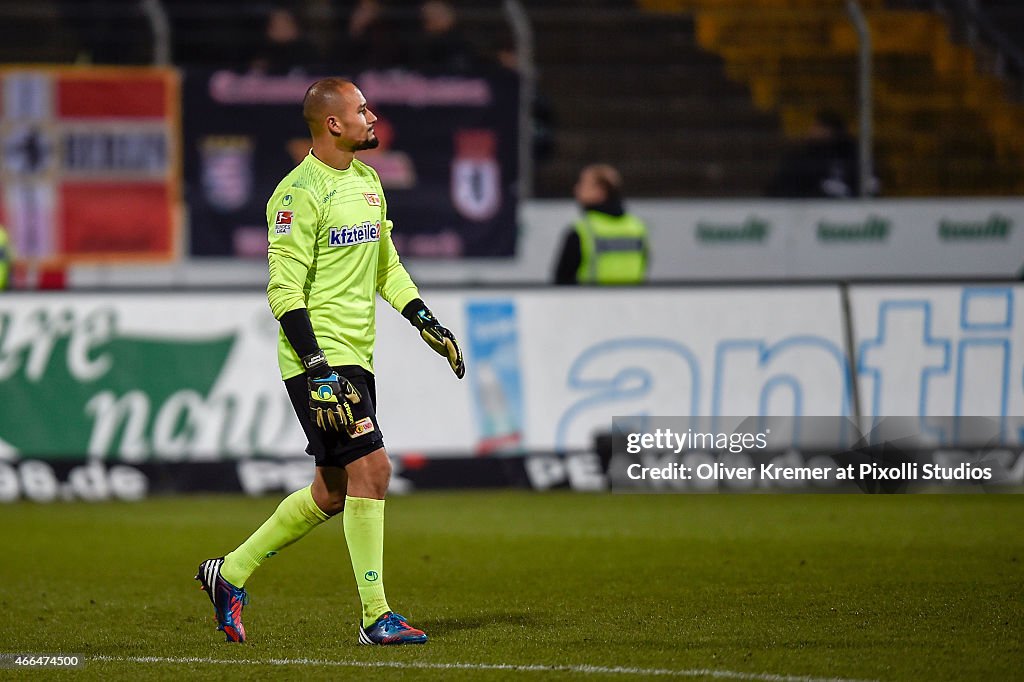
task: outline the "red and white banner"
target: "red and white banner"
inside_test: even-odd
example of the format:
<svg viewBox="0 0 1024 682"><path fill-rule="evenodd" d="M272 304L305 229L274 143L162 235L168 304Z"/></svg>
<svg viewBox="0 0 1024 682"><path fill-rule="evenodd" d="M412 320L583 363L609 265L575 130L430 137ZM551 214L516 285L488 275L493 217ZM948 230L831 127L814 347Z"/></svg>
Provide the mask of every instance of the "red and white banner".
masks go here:
<svg viewBox="0 0 1024 682"><path fill-rule="evenodd" d="M10 230L16 257L30 263L56 265L86 261L148 261L172 259L177 253L180 221L180 101L178 75L172 70L147 68L22 68L0 69L0 159L0 221Z"/></svg>

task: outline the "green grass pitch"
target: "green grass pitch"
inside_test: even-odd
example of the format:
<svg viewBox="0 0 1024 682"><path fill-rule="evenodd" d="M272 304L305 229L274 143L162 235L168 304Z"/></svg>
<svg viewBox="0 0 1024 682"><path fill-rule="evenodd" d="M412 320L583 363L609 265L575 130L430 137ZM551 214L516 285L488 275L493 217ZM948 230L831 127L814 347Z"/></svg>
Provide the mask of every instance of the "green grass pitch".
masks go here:
<svg viewBox="0 0 1024 682"><path fill-rule="evenodd" d="M338 518L265 563L247 584L253 600L244 613L250 642L228 645L214 628L210 603L191 578L200 560L228 552L275 509L278 498L206 497L159 498L136 504L0 505L0 529L5 547L0 566L0 652L83 654L89 659L84 670L0 672L0 677L47 679L350 679L646 679L659 670L659 678L758 680L1024 680L1024 495L594 495L563 493L465 492L394 497L388 502L385 577L391 605L432 637L427 646L374 648L356 646L357 596Z"/></svg>

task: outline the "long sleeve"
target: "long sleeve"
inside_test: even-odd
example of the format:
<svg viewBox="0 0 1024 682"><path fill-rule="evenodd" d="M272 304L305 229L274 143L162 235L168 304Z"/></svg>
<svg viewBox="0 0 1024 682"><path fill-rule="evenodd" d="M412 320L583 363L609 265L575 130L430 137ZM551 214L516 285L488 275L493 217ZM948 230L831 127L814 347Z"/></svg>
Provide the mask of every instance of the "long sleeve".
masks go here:
<svg viewBox="0 0 1024 682"><path fill-rule="evenodd" d="M401 312L408 303L419 297L419 291L401 262L391 236L393 228L393 222L387 219L387 205L382 193L381 220L382 227L379 246L376 288L379 293L392 307Z"/></svg>
<svg viewBox="0 0 1024 682"><path fill-rule="evenodd" d="M581 246L579 237L575 230L571 228L567 231L555 271L555 284L564 285L577 285L577 274L581 261Z"/></svg>
<svg viewBox="0 0 1024 682"><path fill-rule="evenodd" d="M419 297L418 289L402 264L391 237L391 233L393 225L389 219L383 222L378 258L377 291L390 305L400 312L411 301Z"/></svg>
<svg viewBox="0 0 1024 682"><path fill-rule="evenodd" d="M269 266L268 301L275 318L280 319L284 313L307 306L308 280L316 259L317 237L320 219L316 203L312 195L305 189L292 186L278 190L271 198L267 207L267 216L269 236L268 260Z"/></svg>

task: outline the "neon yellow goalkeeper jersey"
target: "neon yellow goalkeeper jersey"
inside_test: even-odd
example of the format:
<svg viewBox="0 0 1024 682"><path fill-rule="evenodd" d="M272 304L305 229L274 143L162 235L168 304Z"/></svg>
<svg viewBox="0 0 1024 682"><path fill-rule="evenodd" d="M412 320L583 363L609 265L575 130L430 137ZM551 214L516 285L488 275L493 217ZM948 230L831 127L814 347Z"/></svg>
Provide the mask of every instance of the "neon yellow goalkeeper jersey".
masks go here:
<svg viewBox="0 0 1024 682"><path fill-rule="evenodd" d="M279 184L266 206L269 231L269 268L268 301L276 319L291 310L307 307L316 339L331 365L358 365L373 373L376 292L399 311L420 294L401 263L391 238L392 223L386 219L386 203L376 171L354 158L348 170L335 170L309 153ZM278 358L283 379L304 373L301 362L281 329L279 336Z"/></svg>

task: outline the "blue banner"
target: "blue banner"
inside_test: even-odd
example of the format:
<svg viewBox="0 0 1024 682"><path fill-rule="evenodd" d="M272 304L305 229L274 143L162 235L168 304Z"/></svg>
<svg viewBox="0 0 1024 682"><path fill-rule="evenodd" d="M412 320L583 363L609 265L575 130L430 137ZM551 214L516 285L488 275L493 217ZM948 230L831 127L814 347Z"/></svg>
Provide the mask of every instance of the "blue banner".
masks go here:
<svg viewBox="0 0 1024 682"><path fill-rule="evenodd" d="M473 360L473 371L469 373L473 392L478 432L477 455L522 452L524 427L519 355L519 344L515 304L511 299L504 300L472 301L467 303L469 355Z"/></svg>

